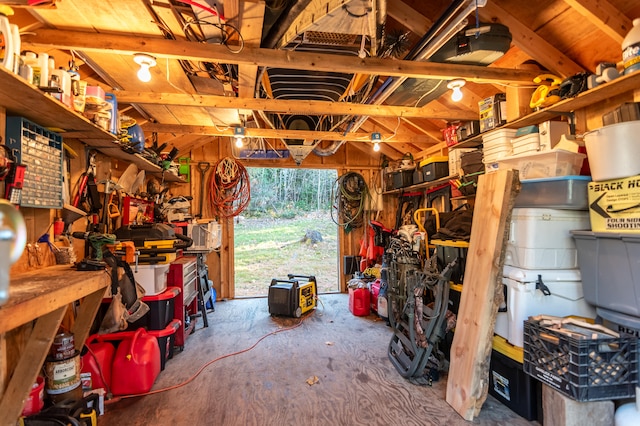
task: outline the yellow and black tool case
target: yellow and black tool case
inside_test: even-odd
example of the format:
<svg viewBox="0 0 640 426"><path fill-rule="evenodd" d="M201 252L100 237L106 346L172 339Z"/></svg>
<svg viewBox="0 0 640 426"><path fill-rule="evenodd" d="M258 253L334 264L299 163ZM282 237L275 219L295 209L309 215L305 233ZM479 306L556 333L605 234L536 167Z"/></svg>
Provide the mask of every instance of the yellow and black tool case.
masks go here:
<svg viewBox="0 0 640 426"><path fill-rule="evenodd" d="M269 313L272 315L278 315L289 316L298 318L303 314L316 307L317 287L315 276L294 275L289 273L288 279L272 279L269 289L268 296Z"/></svg>

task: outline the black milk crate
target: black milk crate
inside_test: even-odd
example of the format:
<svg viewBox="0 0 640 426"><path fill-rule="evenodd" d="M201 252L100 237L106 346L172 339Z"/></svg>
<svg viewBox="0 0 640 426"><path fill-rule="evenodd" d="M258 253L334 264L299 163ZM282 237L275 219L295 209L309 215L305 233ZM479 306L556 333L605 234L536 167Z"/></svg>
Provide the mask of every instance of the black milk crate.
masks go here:
<svg viewBox="0 0 640 426"><path fill-rule="evenodd" d="M524 372L538 379L567 396L579 402L627 398L634 397L637 379L637 338L633 337L582 339L575 338L549 327L539 325L537 321L531 319L524 321Z"/></svg>

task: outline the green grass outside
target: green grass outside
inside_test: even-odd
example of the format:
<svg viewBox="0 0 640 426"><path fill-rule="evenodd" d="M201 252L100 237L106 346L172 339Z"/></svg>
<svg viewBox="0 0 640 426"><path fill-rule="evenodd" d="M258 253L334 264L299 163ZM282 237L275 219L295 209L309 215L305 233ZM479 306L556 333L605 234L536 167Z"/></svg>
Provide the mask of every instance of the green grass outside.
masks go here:
<svg viewBox="0 0 640 426"><path fill-rule="evenodd" d="M337 227L330 217L329 213L314 213L291 219L253 219L241 218L235 226L235 297L260 296L266 295L272 278L285 279L289 273L303 275L316 275L319 293L339 291L337 244ZM308 230L317 230L324 240L313 245L309 242L300 242Z"/></svg>

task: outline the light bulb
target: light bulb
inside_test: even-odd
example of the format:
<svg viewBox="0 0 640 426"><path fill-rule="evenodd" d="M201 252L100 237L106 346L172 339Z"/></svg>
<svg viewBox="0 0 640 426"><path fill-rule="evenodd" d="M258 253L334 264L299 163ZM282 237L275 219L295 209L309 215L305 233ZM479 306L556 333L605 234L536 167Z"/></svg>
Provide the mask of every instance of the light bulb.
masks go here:
<svg viewBox="0 0 640 426"><path fill-rule="evenodd" d="M456 79L451 81L447 84L447 88L452 89L451 100L455 102L459 102L463 97L463 92L462 94L461 88L466 84L465 80L461 79Z"/></svg>
<svg viewBox="0 0 640 426"><path fill-rule="evenodd" d="M454 87L451 96L451 100L455 102L459 102L463 97L463 94L460 88L461 87Z"/></svg>
<svg viewBox="0 0 640 426"><path fill-rule="evenodd" d="M377 142L375 142L373 146L373 151L376 152L380 151L380 144Z"/></svg>
<svg viewBox="0 0 640 426"><path fill-rule="evenodd" d="M138 53L134 55L134 60L140 67L137 73L139 80L143 82L149 82L151 79L150 67L156 66L156 59L149 55L142 53Z"/></svg>
<svg viewBox="0 0 640 426"><path fill-rule="evenodd" d="M145 63L141 63L140 65L140 69L138 70L137 75L140 81L145 82L145 83L150 81L151 80L151 76L149 64Z"/></svg>
<svg viewBox="0 0 640 426"><path fill-rule="evenodd" d="M243 139L241 137L237 137L236 139L235 137L235 146L238 148L242 148L243 146Z"/></svg>

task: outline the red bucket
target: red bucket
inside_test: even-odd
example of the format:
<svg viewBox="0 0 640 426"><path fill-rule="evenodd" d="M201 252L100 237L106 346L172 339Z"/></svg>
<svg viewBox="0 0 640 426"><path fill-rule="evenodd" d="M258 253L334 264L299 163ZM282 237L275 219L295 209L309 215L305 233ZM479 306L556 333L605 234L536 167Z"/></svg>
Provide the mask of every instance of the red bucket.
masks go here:
<svg viewBox="0 0 640 426"><path fill-rule="evenodd" d="M39 413L42 409L44 405L44 384L45 382L43 377L39 376L38 375L36 383L34 383L28 397L25 401L23 407L22 416L26 416L33 415Z"/></svg>

